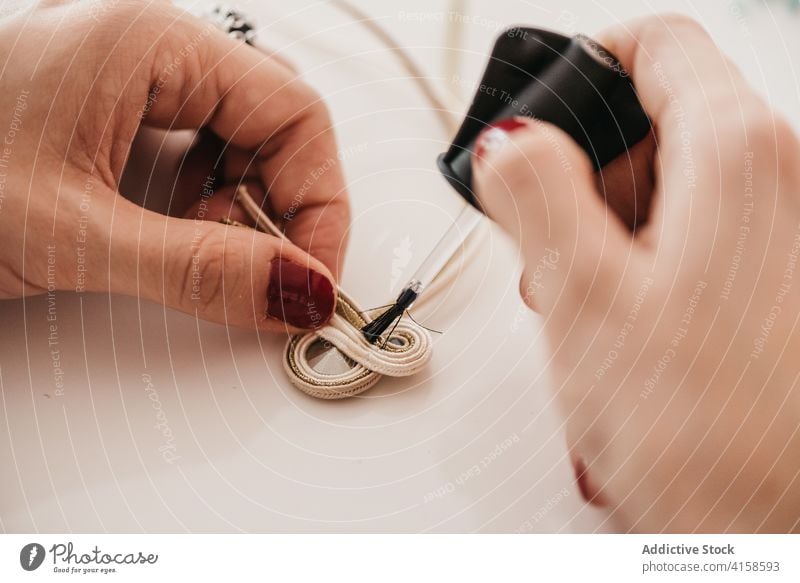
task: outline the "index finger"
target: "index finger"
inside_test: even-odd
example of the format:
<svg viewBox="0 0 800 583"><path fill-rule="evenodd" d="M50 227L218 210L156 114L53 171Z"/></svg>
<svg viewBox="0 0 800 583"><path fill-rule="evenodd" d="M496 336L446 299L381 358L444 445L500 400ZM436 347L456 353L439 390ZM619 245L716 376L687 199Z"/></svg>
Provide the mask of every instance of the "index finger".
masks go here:
<svg viewBox="0 0 800 583"><path fill-rule="evenodd" d="M288 67L269 55L217 31L208 31L207 25L187 14L178 14L168 34L159 39L159 55L189 54L180 64L180 75L171 72L164 80L163 71L174 67L170 62L158 63L153 68L151 84L159 83L160 92L145 116L145 123L174 129L207 125L219 136L237 147L253 151L252 163L257 166L262 180L268 191L268 202L272 211L284 220L287 235L294 243L325 263L335 275L339 271L349 219L349 205L330 117L320 97Z"/></svg>

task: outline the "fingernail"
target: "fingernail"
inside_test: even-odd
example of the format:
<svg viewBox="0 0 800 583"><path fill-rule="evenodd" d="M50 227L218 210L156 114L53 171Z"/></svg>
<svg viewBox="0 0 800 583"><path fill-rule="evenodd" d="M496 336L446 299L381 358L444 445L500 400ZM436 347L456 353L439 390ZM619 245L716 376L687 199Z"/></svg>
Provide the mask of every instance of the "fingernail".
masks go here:
<svg viewBox="0 0 800 583"><path fill-rule="evenodd" d="M476 140L474 150L476 158L483 158L501 149L505 143L509 141L509 134L527 125L523 119L516 117L501 120L490 125L483 129Z"/></svg>
<svg viewBox="0 0 800 583"><path fill-rule="evenodd" d="M333 315L335 300L333 284L327 277L313 270L278 256L271 261L270 276L267 293L267 303L266 312L268 317L282 321L292 326L303 329L316 329L325 325Z"/></svg>

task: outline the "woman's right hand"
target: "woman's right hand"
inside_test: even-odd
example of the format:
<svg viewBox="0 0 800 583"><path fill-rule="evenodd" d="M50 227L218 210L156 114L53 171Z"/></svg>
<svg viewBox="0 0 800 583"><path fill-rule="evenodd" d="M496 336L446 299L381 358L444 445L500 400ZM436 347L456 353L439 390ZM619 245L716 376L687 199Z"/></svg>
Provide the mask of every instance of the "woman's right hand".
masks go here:
<svg viewBox="0 0 800 583"><path fill-rule="evenodd" d="M586 497L609 505L624 528L647 531L797 531L800 518L800 360L800 273L800 147L791 127L764 102L698 24L682 16L652 17L622 26L597 37L628 69L654 126L656 141L643 167L633 160L619 160L639 186L627 192L628 201L640 200L642 185L653 188L648 223L632 233L602 198L618 187L593 174L587 155L565 134L553 126L525 119L483 133L474 164L477 189L488 214L518 241L528 274L537 273L537 286L520 285L543 318L553 353L552 373L566 421L570 449ZM556 268L536 271L542 259L557 256Z"/></svg>

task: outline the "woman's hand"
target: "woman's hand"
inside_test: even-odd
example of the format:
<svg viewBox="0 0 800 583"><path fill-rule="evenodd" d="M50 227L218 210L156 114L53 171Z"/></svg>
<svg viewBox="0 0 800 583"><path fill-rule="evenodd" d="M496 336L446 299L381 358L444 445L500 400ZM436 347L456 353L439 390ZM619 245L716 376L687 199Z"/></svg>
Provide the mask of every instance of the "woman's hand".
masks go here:
<svg viewBox="0 0 800 583"><path fill-rule="evenodd" d="M32 10L0 21L0 54L4 55L0 104L0 248L0 296L10 298L56 289L116 292L141 296L212 321L271 330L320 327L331 317L335 304L335 279L345 245L349 208L328 113L320 99L289 67L230 37L168 3L122 0L105 4L90 2L44 2ZM293 244L247 229L215 223L222 216L246 220L232 200L234 184L216 191L212 176L195 184L193 218L171 218L142 209L119 195L118 186L133 140L141 125L171 129L208 127L237 156L232 165L236 178L245 177L258 196L269 190L268 206L282 221Z"/></svg>
<svg viewBox="0 0 800 583"><path fill-rule="evenodd" d="M569 445L586 496L609 506L625 528L647 531L797 531L800 518L800 391L797 384L800 373L800 271L800 147L791 129L752 89L699 25L681 16L645 19L608 32L597 39L617 55L631 75L655 129L655 141L638 146L635 156L614 161L613 177L593 175L588 158L570 138L552 126L523 119L484 132L474 164L479 197L491 216L519 241L527 272L537 285L520 282L528 301L541 312L553 353L552 373L566 419ZM631 185L636 180L636 196L628 192L628 203L652 200L647 224L631 233L632 211L623 222L602 200L620 201L619 184ZM650 151L646 164L640 164L642 152Z"/></svg>

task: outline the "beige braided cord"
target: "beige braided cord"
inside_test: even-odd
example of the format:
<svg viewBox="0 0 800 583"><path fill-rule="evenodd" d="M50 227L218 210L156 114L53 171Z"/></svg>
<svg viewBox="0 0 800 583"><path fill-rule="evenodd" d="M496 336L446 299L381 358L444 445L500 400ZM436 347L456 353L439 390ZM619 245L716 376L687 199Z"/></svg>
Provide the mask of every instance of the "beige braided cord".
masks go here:
<svg viewBox="0 0 800 583"><path fill-rule="evenodd" d="M337 310L328 325L319 330L291 336L286 346L283 365L292 383L308 395L323 399L340 399L356 395L370 388L383 376L405 377L415 374L429 362L432 351L432 343L429 331L403 315L396 324L379 342L371 345L360 331L379 310L364 312L344 291L338 289ZM446 104L455 97L445 99L408 54L382 26L345 0L334 0L332 3L366 27L397 56L399 62L432 105L432 110L442 122L448 134L453 133L458 126L460 118ZM285 235L270 219L252 198L244 186L240 185L235 198L254 222L258 230L285 239ZM458 275L459 267L455 254L440 271L417 302L418 306L431 299ZM339 361L319 362L313 367L310 353L321 346L327 351L326 355ZM476 228L461 247L463 256L470 256L477 248ZM220 222L236 227L248 226L224 217ZM257 46L254 34L244 40Z"/></svg>
<svg viewBox="0 0 800 583"><path fill-rule="evenodd" d="M330 400L351 397L361 393L372 387L382 376L403 377L416 374L429 362L432 352L432 340L429 332L409 318L402 317L392 331L379 342L372 344L366 340L360 329L370 321L371 313L363 311L349 295L339 288L336 312L329 323L321 329L292 336L287 343L283 361L284 368L291 382L304 393L317 398ZM251 197L245 186L239 186L236 195L236 201L254 221L257 229L285 239L285 235L281 232ZM346 364L345 371L322 371L311 364L308 351L320 343L326 348L334 347ZM430 300L458 274L459 264L454 255L419 301ZM479 245L474 232L463 246L468 257Z"/></svg>

